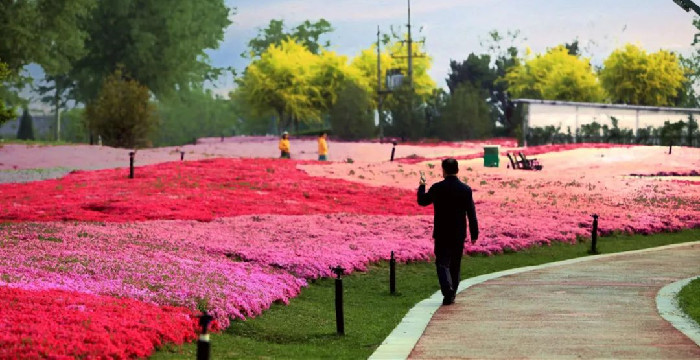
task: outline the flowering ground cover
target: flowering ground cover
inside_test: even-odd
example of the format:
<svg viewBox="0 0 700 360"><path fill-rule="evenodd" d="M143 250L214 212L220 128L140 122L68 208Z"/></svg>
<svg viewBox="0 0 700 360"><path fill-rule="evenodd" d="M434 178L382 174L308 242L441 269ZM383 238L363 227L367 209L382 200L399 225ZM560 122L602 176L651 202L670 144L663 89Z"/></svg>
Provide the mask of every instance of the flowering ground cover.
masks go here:
<svg viewBox="0 0 700 360"><path fill-rule="evenodd" d="M122 225L105 226L86 223L23 223L3 226L0 232L0 281L0 285L39 290L56 289L129 298L157 304L182 306L194 310L209 310L225 328L230 318L242 319L258 315L274 301L286 302L298 294L300 288L306 284L304 280L265 265L232 261L222 254L208 252L184 241L169 241L159 235L157 229L146 236L137 229Z"/></svg>
<svg viewBox="0 0 700 360"><path fill-rule="evenodd" d="M415 205L415 191L419 171L426 171L430 185L440 179L439 161L428 152L420 162L365 161L321 163L313 161L265 159L216 159L166 163L136 167L136 179L128 179L126 168L74 172L60 179L0 186L0 265L0 294L9 300L18 295L8 290L38 294L59 290L74 297L90 296L132 301L167 313L175 305L182 314L208 309L225 328L230 320L256 317L275 302L288 303L310 280L330 276L330 266L342 265L349 272L365 270L370 263L388 259L392 250L400 262L428 261L432 254L432 209ZM479 242L466 246L465 253L490 254L517 251L533 246L561 242L572 243L590 235L591 213L600 214L600 232L650 233L700 227L700 182L692 179L692 170L700 168L700 149L675 148L673 156L653 147L548 146L531 148L525 154L538 156L546 170L536 172L484 167L475 147L454 147L460 151L460 178L473 187L481 231ZM644 177L628 177L631 173L656 174L660 172L690 174L683 183ZM139 323L137 316L109 329L123 335ZM12 345L36 349L20 338L11 338ZM67 329L79 329L81 319L70 316L72 323ZM191 338L195 330L180 331ZM120 352L134 346L122 343ZM62 355L78 357L66 349ZM143 356L125 353L119 357ZM432 150L434 155L446 150Z"/></svg>
<svg viewBox="0 0 700 360"><path fill-rule="evenodd" d="M70 359L74 358L111 359L143 358L165 343L180 344L194 340L195 336L196 319L189 309L174 307L161 307L133 300L91 295L83 293L57 290L27 290L0 286L0 359Z"/></svg>
<svg viewBox="0 0 700 360"><path fill-rule="evenodd" d="M342 180L313 178L303 171L296 169L297 162L275 159L216 159L194 162L172 162L135 168L135 179L128 179L128 170L124 168L95 171L78 171L60 179L24 184L0 184L0 203L7 204L0 209L0 219L18 221L36 221L69 220L122 222L159 219L188 219L208 221L221 217L249 214L280 214L285 215L318 214L341 212L367 214L385 214L402 215L428 212L419 208L407 191L386 187L367 187Z"/></svg>

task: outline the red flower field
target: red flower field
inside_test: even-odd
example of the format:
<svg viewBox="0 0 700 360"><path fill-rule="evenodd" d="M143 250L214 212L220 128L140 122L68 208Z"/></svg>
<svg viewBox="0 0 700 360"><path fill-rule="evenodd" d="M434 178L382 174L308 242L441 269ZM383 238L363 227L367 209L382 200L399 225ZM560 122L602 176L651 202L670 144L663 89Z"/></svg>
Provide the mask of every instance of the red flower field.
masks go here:
<svg viewBox="0 0 700 360"><path fill-rule="evenodd" d="M93 171L78 171L60 179L24 184L0 184L0 203L7 204L0 209L0 219L16 221L96 221L123 222L159 219L185 219L207 221L222 217L255 214L269 214L288 215L342 213L406 215L419 213L428 214L429 210L420 208L415 203L412 192L388 187L369 187L343 180L315 178L296 168L297 162L271 159L216 159L193 162L172 162L135 168L135 179L128 179L128 168Z"/></svg>

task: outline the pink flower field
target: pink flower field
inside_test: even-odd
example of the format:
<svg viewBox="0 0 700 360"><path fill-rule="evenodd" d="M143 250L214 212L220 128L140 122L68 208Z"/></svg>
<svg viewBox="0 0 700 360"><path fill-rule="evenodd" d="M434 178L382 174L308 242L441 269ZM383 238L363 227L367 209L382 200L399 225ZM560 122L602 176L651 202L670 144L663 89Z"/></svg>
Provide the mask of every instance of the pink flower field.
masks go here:
<svg viewBox="0 0 700 360"><path fill-rule="evenodd" d="M398 161L388 162L391 144L330 142L330 163L313 162L315 141L292 140L292 160L277 160L275 138L230 138L222 143L216 139L203 139L199 145L184 146L187 161L179 162L179 148L139 150L135 179L128 179L124 161L126 150L84 146L38 147L0 146L0 188L0 358L94 358L106 354L113 359L146 357L161 345L194 340L196 333L196 314L205 309L216 318L215 328L226 328L232 320L259 316L275 302L288 303L313 279L331 276L330 267L340 265L350 272L367 270L369 264L388 259L392 250L399 261L430 261L432 254L432 209L416 206L414 197L420 171L426 172L429 184L440 180L440 159L449 156L460 159L460 178L473 187L481 233L478 243L465 247L465 253L490 255L558 242L572 243L590 235L591 213L600 214L600 232L650 233L700 227L700 149L676 148L670 156L666 148L593 145L543 146L516 150L511 140L498 139L503 154L515 150L539 159L545 169L535 172L507 169L504 155L499 168L483 167L483 143L397 145ZM11 181L17 172L41 168L78 170L56 179L17 184Z"/></svg>

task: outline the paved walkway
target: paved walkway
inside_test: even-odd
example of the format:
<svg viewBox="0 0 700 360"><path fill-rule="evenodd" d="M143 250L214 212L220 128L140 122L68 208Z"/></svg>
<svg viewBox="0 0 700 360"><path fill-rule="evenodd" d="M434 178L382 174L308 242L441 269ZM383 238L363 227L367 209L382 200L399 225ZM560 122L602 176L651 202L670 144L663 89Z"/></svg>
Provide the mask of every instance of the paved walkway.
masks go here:
<svg viewBox="0 0 700 360"><path fill-rule="evenodd" d="M662 287L682 279L700 275L700 242L689 245L595 258L576 259L563 265L547 266L487 280L476 280L473 285L460 291L454 305L439 307L410 353L410 358L417 359L620 359L700 359L700 346L676 329L659 315L656 303L656 295ZM413 330L401 331L397 328L393 334L394 344L387 344L389 348L401 342ZM424 305L439 301L439 296L426 301ZM467 286L466 280L460 288Z"/></svg>

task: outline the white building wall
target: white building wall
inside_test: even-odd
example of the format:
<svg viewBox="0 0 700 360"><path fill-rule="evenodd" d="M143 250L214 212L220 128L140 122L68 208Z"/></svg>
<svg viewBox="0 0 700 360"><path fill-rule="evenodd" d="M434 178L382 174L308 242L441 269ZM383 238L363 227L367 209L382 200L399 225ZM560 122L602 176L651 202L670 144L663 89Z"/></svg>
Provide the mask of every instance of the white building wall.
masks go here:
<svg viewBox="0 0 700 360"><path fill-rule="evenodd" d="M596 122L602 125L612 126L611 117L618 118L618 127L625 129L633 129L636 133L638 119L638 128L645 128L649 126L656 128L663 126L665 121L675 122L688 120L688 115L679 111L655 111L602 107L598 108L590 107L579 107L572 105L529 104L530 109L528 122L530 128L550 126L561 127L561 132L566 133L569 126L572 133L582 125Z"/></svg>

